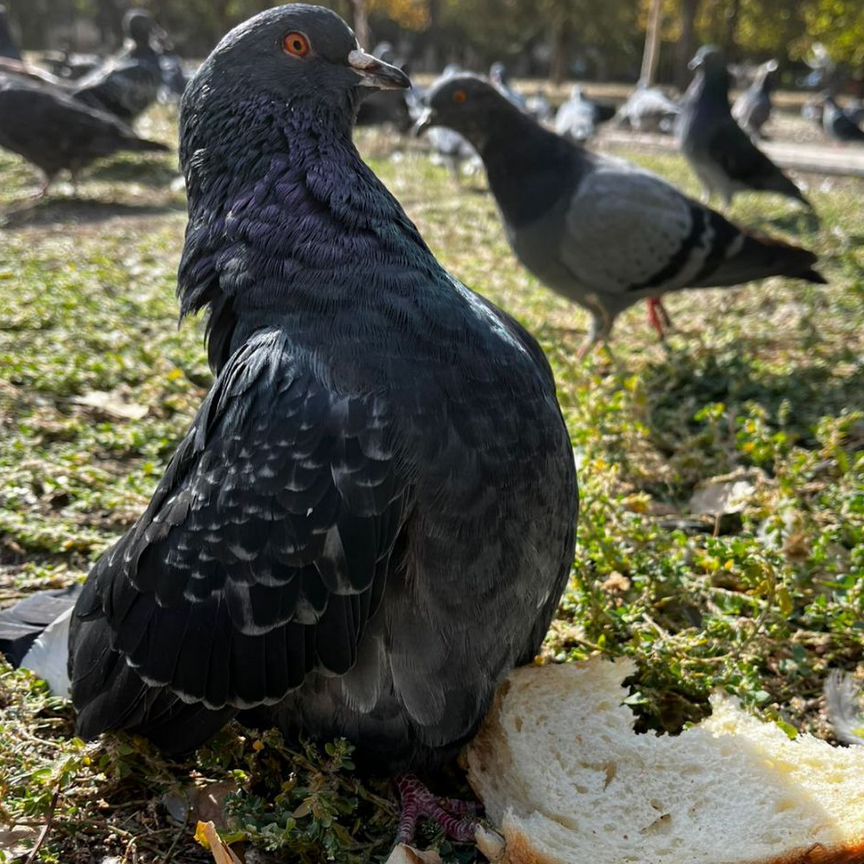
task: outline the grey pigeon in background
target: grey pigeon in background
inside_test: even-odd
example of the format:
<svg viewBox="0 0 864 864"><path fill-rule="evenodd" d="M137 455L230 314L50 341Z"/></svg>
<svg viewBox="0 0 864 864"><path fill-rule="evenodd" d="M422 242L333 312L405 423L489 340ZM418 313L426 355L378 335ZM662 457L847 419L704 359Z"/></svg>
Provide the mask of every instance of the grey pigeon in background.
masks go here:
<svg viewBox="0 0 864 864"><path fill-rule="evenodd" d="M715 46L703 46L689 64L696 73L683 102L678 129L683 153L700 180L708 197L716 193L729 205L736 193L742 191L773 192L795 199L812 210L812 205L797 186L759 149L732 117L729 102L729 74L722 53Z"/></svg>
<svg viewBox="0 0 864 864"><path fill-rule="evenodd" d="M554 127L557 134L570 138L575 141L582 142L586 141L593 137L596 131L594 106L585 98L581 88L577 84L572 90L569 98L560 106L556 115Z"/></svg>
<svg viewBox="0 0 864 864"><path fill-rule="evenodd" d="M164 144L140 138L133 131L114 116L84 105L58 89L16 76L0 73L0 114L5 120L0 126L0 146L19 154L42 170L46 178L39 195L45 194L51 183L62 170L71 171L74 181L78 172L94 161L121 151L168 151Z"/></svg>
<svg viewBox="0 0 864 864"><path fill-rule="evenodd" d="M618 125L639 132L659 132L668 134L674 131L674 126L680 111L680 106L663 93L660 88L647 86L640 82L617 112L616 119Z"/></svg>
<svg viewBox="0 0 864 864"><path fill-rule="evenodd" d="M554 120L555 112L549 100L543 92L539 90L532 95L529 95L525 100L525 105L527 112L533 116L539 123L550 123Z"/></svg>
<svg viewBox="0 0 864 864"><path fill-rule="evenodd" d="M760 65L753 83L736 101L732 110L733 117L747 132L756 137L762 137L762 128L769 120L773 109L772 96L775 85L778 62L773 59Z"/></svg>
<svg viewBox="0 0 864 864"><path fill-rule="evenodd" d="M463 136L451 129L440 127L433 127L425 130L425 135L433 150L433 160L447 168L457 183L461 181L464 167L466 164L479 166L479 158L475 149ZM426 109L426 91L421 91L415 87L408 94L409 105L414 123L420 120ZM455 64L447 64L440 77L431 85L430 90L445 80L461 73L461 67Z"/></svg>
<svg viewBox="0 0 864 864"><path fill-rule="evenodd" d="M489 77L494 86L514 105L524 111L528 111L527 103L524 97L513 88L510 82L508 69L504 63L499 61L492 64L489 71Z"/></svg>
<svg viewBox="0 0 864 864"><path fill-rule="evenodd" d="M357 758L379 773L438 766L473 735L510 669L535 657L567 581L573 556L577 495L572 448L556 398L552 372L537 342L514 320L460 283L439 264L401 207L360 157L351 140L354 110L364 88L406 88L405 74L360 50L350 29L331 10L294 3L260 13L225 36L186 89L181 109L181 158L188 188L189 218L177 285L183 314L208 311L209 358L217 378L144 513L132 529L94 565L75 608L70 637L70 674L79 734L87 739L116 728L142 734L171 753L201 745L232 717L254 710L257 722L276 722L286 734L353 740ZM415 818L436 798L405 784L400 839L409 839ZM453 836L473 839L474 825L459 823Z"/></svg>
<svg viewBox="0 0 864 864"><path fill-rule="evenodd" d="M835 141L843 143L864 143L864 130L857 125L853 119L837 102L832 93L826 93L823 99L822 124L827 136Z"/></svg>
<svg viewBox="0 0 864 864"><path fill-rule="evenodd" d="M731 286L779 274L818 283L826 281L813 269L817 259L813 253L771 238L761 238L736 227L719 214L690 199L656 175L620 160L595 154L545 129L519 110L486 81L475 76L459 76L443 82L428 95L429 112L423 123L452 126L475 145L485 164L490 185L501 211L510 243L521 262L546 285L587 309L593 321L582 354L599 341L609 338L616 315L640 300L682 289Z"/></svg>
<svg viewBox="0 0 864 864"><path fill-rule="evenodd" d="M596 103L586 97L580 86L574 84L569 99L560 106L555 119L554 128L557 133L578 142L589 140L596 132L597 125L610 119L614 116L615 112L611 107Z"/></svg>
<svg viewBox="0 0 864 864"><path fill-rule="evenodd" d="M9 23L7 10L4 5L0 5L0 57L21 61L21 56L20 51L12 35Z"/></svg>
<svg viewBox="0 0 864 864"><path fill-rule="evenodd" d="M75 97L89 105L113 114L127 123L131 123L157 100L163 81L163 73L160 63L161 49L159 45L166 35L146 9L132 9L124 15L123 28L129 42L122 52L111 58L101 67L77 82L74 91Z"/></svg>

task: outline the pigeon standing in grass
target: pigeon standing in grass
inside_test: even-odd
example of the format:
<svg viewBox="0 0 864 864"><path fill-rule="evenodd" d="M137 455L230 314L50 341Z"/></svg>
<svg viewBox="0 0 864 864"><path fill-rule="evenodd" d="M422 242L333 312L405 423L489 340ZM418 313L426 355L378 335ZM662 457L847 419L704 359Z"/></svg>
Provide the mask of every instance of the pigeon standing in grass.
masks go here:
<svg viewBox="0 0 864 864"><path fill-rule="evenodd" d="M159 45L166 35L147 10L133 9L124 15L123 28L128 43L122 52L108 60L103 66L76 83L74 94L78 99L94 107L111 113L127 123L131 123L157 100L163 81Z"/></svg>
<svg viewBox="0 0 864 864"><path fill-rule="evenodd" d="M616 315L643 298L655 299L678 289L732 286L777 274L819 283L826 281L813 269L817 259L813 253L774 239L749 234L710 209L690 199L660 177L623 161L594 154L546 129L519 110L486 81L474 76L459 76L441 83L428 96L429 112L419 125L438 124L456 129L475 145L485 164L490 185L501 211L510 243L522 263L548 286L586 308L593 320L582 354L600 340L608 340Z"/></svg>
<svg viewBox="0 0 864 864"><path fill-rule="evenodd" d="M79 172L97 159L109 156L119 151L163 152L169 149L163 144L138 137L135 132L112 115L90 108L58 89L17 76L0 73L0 117L4 118L0 126L0 147L13 151L41 169L45 176L45 182L39 194L44 195L55 178L63 170L71 171L74 182Z"/></svg>
<svg viewBox="0 0 864 864"><path fill-rule="evenodd" d="M382 773L437 767L473 735L509 670L533 658L552 619L572 562L578 496L571 445L557 401L552 373L539 345L516 321L461 284L439 264L404 211L360 157L352 142L353 115L363 90L408 87L406 75L359 49L354 35L336 14L320 7L294 4L264 11L227 34L188 86L181 106L181 156L189 197L189 218L178 286L183 315L208 310L209 357L217 379L141 519L94 567L74 610L69 644L71 689L81 737L121 728L140 733L172 753L201 745L231 718L255 709L257 722L276 722L286 734L351 739L361 761ZM433 813L460 840L473 838L474 825L452 814L412 778L404 778L400 839L409 840L419 813Z"/></svg>
<svg viewBox="0 0 864 864"><path fill-rule="evenodd" d="M853 119L837 102L832 93L826 93L823 100L822 124L827 136L835 141L843 143L864 143L864 130L857 125Z"/></svg>
<svg viewBox="0 0 864 864"><path fill-rule="evenodd" d="M736 101L732 110L733 117L748 133L755 137L762 137L762 128L769 120L773 109L772 98L778 66L777 61L773 59L759 66L755 79L752 84Z"/></svg>
<svg viewBox="0 0 864 864"><path fill-rule="evenodd" d="M557 133L578 142L584 142L593 137L596 132L597 125L614 117L615 111L608 106L598 104L588 99L580 86L574 85L568 100L561 105L556 116L554 126Z"/></svg>
<svg viewBox="0 0 864 864"><path fill-rule="evenodd" d="M489 71L489 77L494 86L514 105L524 111L528 111L527 103L524 97L513 88L510 82L508 69L504 63L499 61L492 64Z"/></svg>
<svg viewBox="0 0 864 864"><path fill-rule="evenodd" d="M20 51L11 33L6 7L0 3L0 57L20 61L21 57Z"/></svg>
<svg viewBox="0 0 864 864"><path fill-rule="evenodd" d="M638 132L659 132L668 134L674 131L675 123L680 112L680 106L667 97L660 88L647 86L640 82L617 112L617 122L619 126L628 127Z"/></svg>
<svg viewBox="0 0 864 864"><path fill-rule="evenodd" d="M759 149L732 117L729 102L729 74L722 53L715 46L703 46L689 64L696 74L685 96L679 121L679 133L682 151L703 185L706 195L719 194L728 206L738 191L774 192L794 199L813 209L811 205L799 188Z"/></svg>

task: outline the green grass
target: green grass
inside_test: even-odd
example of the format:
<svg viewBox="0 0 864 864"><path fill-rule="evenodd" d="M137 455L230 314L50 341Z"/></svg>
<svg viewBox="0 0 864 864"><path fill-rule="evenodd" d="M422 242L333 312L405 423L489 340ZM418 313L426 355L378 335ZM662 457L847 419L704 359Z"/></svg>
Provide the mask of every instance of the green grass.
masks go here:
<svg viewBox="0 0 864 864"><path fill-rule="evenodd" d="M538 336L553 366L580 469L582 503L578 549L571 582L543 652L548 661L578 660L596 653L634 655L639 668L632 699L642 727L674 731L705 714L709 692L718 686L740 696L749 708L792 729L829 734L821 712L820 691L828 667L857 668L864 641L864 182L807 177L822 227L780 200L743 195L732 214L741 222L793 238L819 252L828 287L774 280L736 290L682 293L667 300L677 328L665 347L657 342L641 305L624 314L615 328L614 362L600 353L581 364L574 355L587 327L585 313L545 289L517 264L504 238L493 202L477 178L460 189L409 142L398 159L385 158L392 145L380 136L363 134L363 148L448 269L510 312ZM185 222L182 195L169 186L176 169L173 157L122 158L93 171L75 202L64 189L37 207L9 214L0 250L0 602L83 578L91 564L139 515L210 382L199 320L176 329L175 274ZM168 822L159 801L185 784L233 783L234 828L250 842L294 860L379 861L394 830L395 801L386 783L361 785L352 775L345 747L291 753L275 733L245 733L233 727L188 763L168 764L142 742L119 738L87 746L70 740L71 712L23 672L0 671L0 824L29 826L25 846L53 813L40 861L78 862L102 853L148 862L209 860L192 839L193 826ZM699 485L726 475L746 479L753 488L742 511L713 518L691 514L688 501ZM26 165L0 152L0 206L20 200L37 186ZM697 194L692 177L679 157L627 155ZM168 140L174 134L166 116L156 114L156 130ZM465 853L446 849L448 861L467 860Z"/></svg>

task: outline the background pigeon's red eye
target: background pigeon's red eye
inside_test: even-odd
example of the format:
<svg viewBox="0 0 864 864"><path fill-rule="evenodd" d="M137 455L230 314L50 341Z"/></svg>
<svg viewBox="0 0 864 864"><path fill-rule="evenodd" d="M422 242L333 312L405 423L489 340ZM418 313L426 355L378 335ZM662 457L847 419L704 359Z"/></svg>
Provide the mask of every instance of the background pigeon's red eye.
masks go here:
<svg viewBox="0 0 864 864"><path fill-rule="evenodd" d="M308 38L303 33L297 32L291 32L284 37L282 43L284 52L296 57L304 57L310 52L311 48Z"/></svg>
<svg viewBox="0 0 864 864"><path fill-rule="evenodd" d="M468 98L468 94L463 90L456 90L453 95L453 101L459 104L464 104Z"/></svg>

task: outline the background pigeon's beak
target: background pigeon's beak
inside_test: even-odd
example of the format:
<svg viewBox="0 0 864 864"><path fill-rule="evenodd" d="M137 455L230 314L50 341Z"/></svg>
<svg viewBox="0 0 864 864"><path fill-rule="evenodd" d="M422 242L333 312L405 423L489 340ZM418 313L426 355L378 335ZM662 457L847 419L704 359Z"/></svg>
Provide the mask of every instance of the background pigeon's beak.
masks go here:
<svg viewBox="0 0 864 864"><path fill-rule="evenodd" d="M435 117L433 109L430 107L426 107L416 121L413 127L412 132L414 136L420 136L427 129L434 125L435 125Z"/></svg>
<svg viewBox="0 0 864 864"><path fill-rule="evenodd" d="M695 71L702 67L702 58L697 55L690 60L688 64L688 69L691 71Z"/></svg>
<svg viewBox="0 0 864 864"><path fill-rule="evenodd" d="M406 89L411 86L410 79L403 71L392 65L388 64L369 54L356 48L348 54L348 64L360 77L360 85L382 90Z"/></svg>

